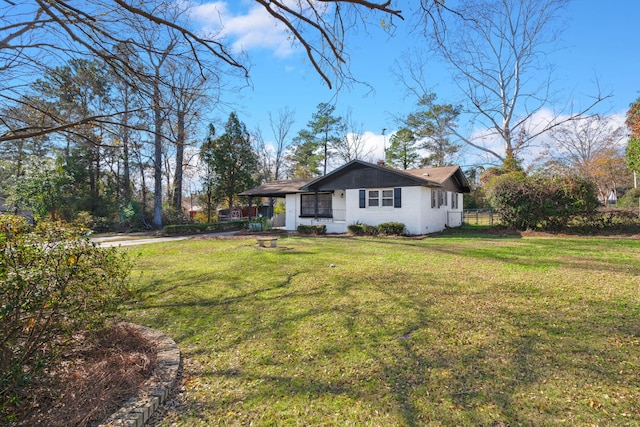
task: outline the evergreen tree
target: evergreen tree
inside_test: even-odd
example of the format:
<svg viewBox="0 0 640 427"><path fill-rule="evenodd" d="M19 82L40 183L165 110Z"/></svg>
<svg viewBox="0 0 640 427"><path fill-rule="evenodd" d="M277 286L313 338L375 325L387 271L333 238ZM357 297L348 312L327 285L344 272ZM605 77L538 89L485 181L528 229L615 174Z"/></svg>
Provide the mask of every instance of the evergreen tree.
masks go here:
<svg viewBox="0 0 640 427"><path fill-rule="evenodd" d="M308 178L320 175L320 170L322 162L322 157L318 152L319 147L317 142L311 133L307 130L301 130L294 139L286 158L290 165L290 174L292 178Z"/></svg>
<svg viewBox="0 0 640 427"><path fill-rule="evenodd" d="M60 132L61 138L57 142L62 144L62 151L70 173L75 182L69 189L73 192L73 206L66 207L73 211L84 210L96 215L104 215L104 205L110 202L104 198L104 179L107 172L104 155L103 139L107 131L104 123L93 122L91 118L109 109L111 81L103 62L80 59L72 59L68 64L50 69L47 75L33 84L33 88L40 97L45 100L50 109L50 114L59 117L60 121L83 123Z"/></svg>
<svg viewBox="0 0 640 427"><path fill-rule="evenodd" d="M437 167L451 165L453 156L459 151L461 145L450 142L450 136L454 134L454 130L456 126L456 121L460 113L460 107L454 106L450 104L439 104L435 103L436 95L432 93L428 93L423 96L418 103L419 110L409 115L406 121L406 126L413 131L414 136L420 143L419 148L427 151L428 153L420 162L422 166L430 166Z"/></svg>
<svg viewBox="0 0 640 427"><path fill-rule="evenodd" d="M19 209L32 209L36 219L48 218L55 220L67 215L71 200L70 191L73 186L73 178L65 169L61 161L54 161L43 159L26 166L24 173L11 191L10 204L15 206Z"/></svg>
<svg viewBox="0 0 640 427"><path fill-rule="evenodd" d="M245 124L240 121L234 111L230 115L225 127L225 133L217 138L213 138L213 126L209 127L211 132L201 148L201 156L207 167L209 172L205 190L210 193L215 200L226 201L229 209L233 208L234 201L239 193L257 184L255 178L258 171L258 157L252 148L250 135L246 128Z"/></svg>
<svg viewBox="0 0 640 427"><path fill-rule="evenodd" d="M312 116L312 120L307 123L307 129L301 130L294 139L294 144L290 151L288 158L291 163L292 175L296 178L318 176L320 165L322 165L323 175L327 173L327 163L333 152L333 148L341 142L344 132L344 126L342 117L334 117L335 106L325 103L321 103L317 105L317 110Z"/></svg>
<svg viewBox="0 0 640 427"><path fill-rule="evenodd" d="M390 138L390 145L387 149L385 154L386 158L385 160L388 166L405 170L416 167L420 159L417 142L415 137L413 131L407 128L402 128Z"/></svg>
<svg viewBox="0 0 640 427"><path fill-rule="evenodd" d="M626 160L628 168L633 172L640 173L640 137L632 136L629 140L626 150Z"/></svg>

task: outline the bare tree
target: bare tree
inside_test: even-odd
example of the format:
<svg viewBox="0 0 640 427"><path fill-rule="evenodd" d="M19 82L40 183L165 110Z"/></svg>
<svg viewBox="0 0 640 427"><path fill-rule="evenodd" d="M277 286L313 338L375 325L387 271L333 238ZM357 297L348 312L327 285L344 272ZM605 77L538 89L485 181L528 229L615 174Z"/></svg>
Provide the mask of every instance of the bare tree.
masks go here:
<svg viewBox="0 0 640 427"><path fill-rule="evenodd" d="M471 115L475 128L487 129L480 138L456 133L465 143L488 154L504 163L514 161L521 156L535 138L561 124L579 118L604 98L599 94L595 97L593 103L578 112L564 115L557 114L542 123L532 123L534 116L552 103L552 68L543 61L546 54L555 47L559 33L554 26L569 0L463 0L450 19L430 21L436 24L428 34L435 40L437 51L452 69L457 83L466 100L466 113ZM501 140L503 150L498 150L485 143L487 139L492 141Z"/></svg>
<svg viewBox="0 0 640 427"><path fill-rule="evenodd" d="M153 225L159 229L162 225L163 189L163 178L166 179L167 197L179 212L182 204L182 180L184 164L184 152L190 130L198 119L197 107L203 105L207 88L211 87L211 95L214 99L221 87L220 78L224 75L218 71L216 64L207 64L202 60L194 62L193 57L187 54L193 46L186 44L181 32L172 26L146 28L142 17L136 16L137 22L132 21L130 26L136 30L137 50L128 55L137 58L138 69L148 77L139 83L140 91L150 107L151 125L149 130L153 136L153 140L154 192ZM162 16L164 20L172 22L185 22L184 11L181 4L167 3L159 3L153 14L157 17ZM175 160L170 160L168 156L175 151Z"/></svg>
<svg viewBox="0 0 640 427"><path fill-rule="evenodd" d="M0 69L5 77L0 84L0 105L21 104L31 99L23 96L28 90L31 76L42 74L47 66L73 58L99 58L116 74L133 86L138 86L154 76L153 71L137 68L130 57L145 46L144 40L139 40L137 29L171 30L187 48L170 55L189 56L202 67L206 66L203 58L211 57L230 66L247 72L246 68L228 52L222 43L197 35L179 20L167 19L161 9L169 7L185 7L186 3L172 4L159 0L148 1L98 0L88 0L84 2L66 2L42 0L31 0L18 5L13 2L5 2L0 9ZM71 121L55 116L43 126L26 125L17 127L8 121L0 120L0 141L11 140L57 132L66 132L80 125L96 125L104 122L112 123L114 112L107 114L97 114ZM121 111L115 114L125 114Z"/></svg>
<svg viewBox="0 0 640 427"><path fill-rule="evenodd" d="M190 8L189 2L169 2L165 0L100 0L70 1L29 0L20 2L6 1L0 4L0 70L4 74L0 87L0 104L12 104L24 102L30 76L41 74L44 67L76 57L100 58L115 73L135 86L154 76L153 70L144 70L131 65L129 56L121 52L137 52L146 45L137 36L139 28L171 31L186 48L170 53L177 56L188 56L204 70L211 63L223 64L241 71L248 77L248 70L240 56L231 53L217 35L200 35L190 27L183 14L176 20L159 11L168 8ZM313 67L330 87L336 82L350 79L345 37L354 27L381 19L392 22L394 18L402 19L401 11L392 8L389 0L330 0L322 2L290 2L282 0L255 0L278 22L284 25L294 41L301 45ZM0 120L0 141L39 136L47 133L62 132L81 124L93 125L103 121L112 122L113 115L99 114L68 123L58 118L45 126L15 126L15 123Z"/></svg>
<svg viewBox="0 0 640 427"><path fill-rule="evenodd" d="M289 135L292 126L295 120L295 111L286 107L278 111L277 117L274 117L271 112L268 113L269 121L274 137L273 179L278 180L283 178L283 170L285 162L285 154L286 148L289 142Z"/></svg>
<svg viewBox="0 0 640 427"><path fill-rule="evenodd" d="M548 169L560 172L567 172L579 175L596 183L602 200L607 198L609 190L615 188L615 182L622 182L627 173L624 162L623 141L626 136L625 126L614 122L613 118L596 115L591 115L580 119L568 122L553 129L549 135L551 139L544 144L545 149L540 158L545 159L544 166Z"/></svg>
<svg viewBox="0 0 640 427"><path fill-rule="evenodd" d="M154 181L153 224L156 228L162 227L162 182L163 174L162 170L163 156L163 129L166 117L167 108L163 98L163 92L165 77L165 66L174 50L179 45L175 34L163 34L164 38L160 38L156 31L145 30L144 27L139 27L141 39L144 43L139 45L145 48L144 54L143 65L148 71L149 77L145 82L148 88L146 92L150 95L150 101L152 116L153 151Z"/></svg>
<svg viewBox="0 0 640 427"><path fill-rule="evenodd" d="M258 125L255 130L251 134L251 141L253 149L257 156L258 160L257 182L261 183L265 182L269 182L273 180L274 172L273 174L274 166L274 155L273 151L269 145L267 145L264 139L261 128Z"/></svg>
<svg viewBox="0 0 640 427"><path fill-rule="evenodd" d="M591 115L578 120L571 121L553 129L550 134L551 140L545 143L546 153L551 157L574 172L586 177L591 176L593 172L592 168L594 159L611 149L621 149L622 142L626 135L626 130L623 125L615 123L612 118L599 115Z"/></svg>
<svg viewBox="0 0 640 427"><path fill-rule="evenodd" d="M356 123L353 118L352 112L350 111L343 117L344 125L342 128L344 134L332 144L332 148L334 155L342 164L357 159L368 161L373 161L373 157L374 149L371 147L367 147L364 135L364 126L360 123Z"/></svg>
<svg viewBox="0 0 640 427"><path fill-rule="evenodd" d="M347 33L357 27L368 22L374 22L378 24L380 19L389 21L383 25L388 28L392 27L394 18L403 19L402 15L400 10L392 8L390 0L325 0L320 2L302 1L293 2L285 0L255 0L258 4L262 5L273 18L283 24L294 40L302 46L309 60L316 71L330 88L335 84L352 78L348 66L348 52L345 41ZM430 4L431 0L421 0Z"/></svg>
<svg viewBox="0 0 640 427"><path fill-rule="evenodd" d="M207 92L207 88L212 86L208 83L217 81L218 75L208 75L208 79L194 69L192 61L172 61L168 64L167 71L168 94L169 98L167 105L170 123L168 127L171 138L171 142L175 147L175 152L173 182L170 187L171 198L173 207L179 212L182 207L183 177L183 168L189 164L185 162L185 149L189 144L188 140L195 127L201 120L199 111L209 104L215 102L213 96L219 92L212 90ZM218 88L220 84L214 84Z"/></svg>
<svg viewBox="0 0 640 427"><path fill-rule="evenodd" d="M118 104L111 109L123 111L118 117L118 124L114 126L112 138L116 141L115 145L120 148L120 160L122 164L122 173L118 175L121 181L119 187L118 192L123 205L127 205L132 199L132 165L136 161L132 155L139 138L139 131L145 128L143 124L144 117L142 105L143 104L139 90L121 79L116 75L112 75L113 83L112 103Z"/></svg>

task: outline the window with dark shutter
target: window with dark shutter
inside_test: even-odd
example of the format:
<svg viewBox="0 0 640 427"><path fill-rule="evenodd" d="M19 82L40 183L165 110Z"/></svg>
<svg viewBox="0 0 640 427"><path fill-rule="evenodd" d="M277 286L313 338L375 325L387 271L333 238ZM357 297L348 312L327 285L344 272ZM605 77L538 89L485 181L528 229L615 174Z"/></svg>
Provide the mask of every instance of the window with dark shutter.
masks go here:
<svg viewBox="0 0 640 427"><path fill-rule="evenodd" d="M401 208L401 188L394 188L393 192L394 196L394 200L393 204L394 208Z"/></svg>
<svg viewBox="0 0 640 427"><path fill-rule="evenodd" d="M366 208L366 190L362 189L360 189L359 192L359 208Z"/></svg>

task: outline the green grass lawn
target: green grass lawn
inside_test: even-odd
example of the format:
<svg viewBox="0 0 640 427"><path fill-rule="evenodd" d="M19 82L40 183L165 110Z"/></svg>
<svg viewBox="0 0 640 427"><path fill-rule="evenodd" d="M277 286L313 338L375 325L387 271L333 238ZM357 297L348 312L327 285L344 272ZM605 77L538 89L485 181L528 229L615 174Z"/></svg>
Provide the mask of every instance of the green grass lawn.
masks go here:
<svg viewBox="0 0 640 427"><path fill-rule="evenodd" d="M640 241L628 239L530 237L496 237L459 233L426 239L299 237L280 238L277 248L258 248L255 239L227 240L191 240L129 248L130 253L140 253L135 274L138 301L123 310L126 319L164 331L177 342L184 355L183 402L179 412L171 412L162 425L367 426L482 425L489 426L640 425Z"/></svg>

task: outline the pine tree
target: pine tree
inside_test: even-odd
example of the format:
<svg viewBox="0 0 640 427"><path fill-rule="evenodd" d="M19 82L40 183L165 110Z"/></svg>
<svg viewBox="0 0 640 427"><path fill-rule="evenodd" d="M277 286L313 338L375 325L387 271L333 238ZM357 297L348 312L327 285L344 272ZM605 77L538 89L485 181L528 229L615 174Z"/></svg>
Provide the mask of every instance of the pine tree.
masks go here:
<svg viewBox="0 0 640 427"><path fill-rule="evenodd" d="M405 170L416 167L419 161L420 157L418 150L417 142L415 137L413 131L407 128L402 128L390 138L390 145L387 149L385 154L386 158L385 160L387 165Z"/></svg>
<svg viewBox="0 0 640 427"><path fill-rule="evenodd" d="M344 132L344 126L342 117L334 117L335 106L325 103L321 103L317 105L317 110L312 116L312 120L308 122L307 129L302 129L294 139L294 143L287 157L291 165L292 176L296 178L311 177L321 174L319 170L322 165L323 175L327 173L327 163L332 154L333 147L340 143L342 137Z"/></svg>
<svg viewBox="0 0 640 427"><path fill-rule="evenodd" d="M418 104L420 110L409 115L406 121L406 126L413 131L415 138L420 141L419 148L427 151L427 155L420 162L422 166L432 166L436 167L445 166L452 164L452 157L460 150L460 145L450 141L451 134L453 135L457 119L460 113L460 108L449 104L439 104L435 103L436 95L432 93L428 93L421 98Z"/></svg>
<svg viewBox="0 0 640 427"><path fill-rule="evenodd" d="M201 157L206 164L210 173L207 188L216 200L226 201L228 207L231 211L237 194L257 184L255 178L258 171L258 157L252 148L250 135L245 126L238 118L235 112L232 112L225 126L225 133L219 137L214 139L211 132L201 149Z"/></svg>

